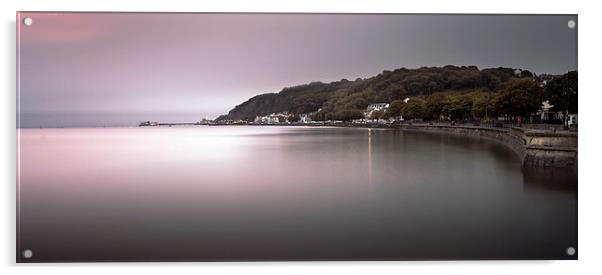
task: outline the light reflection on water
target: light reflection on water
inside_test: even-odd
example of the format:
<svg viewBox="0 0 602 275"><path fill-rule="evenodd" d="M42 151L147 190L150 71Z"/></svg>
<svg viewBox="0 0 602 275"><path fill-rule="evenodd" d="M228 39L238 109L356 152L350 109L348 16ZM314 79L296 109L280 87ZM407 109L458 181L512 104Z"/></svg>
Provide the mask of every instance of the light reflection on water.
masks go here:
<svg viewBox="0 0 602 275"><path fill-rule="evenodd" d="M372 135L372 129L369 128L367 129L368 133L368 170L369 176L368 174L369 182L371 185L372 183L372 138L371 133Z"/></svg>
<svg viewBox="0 0 602 275"><path fill-rule="evenodd" d="M527 258L567 258L564 253L567 246L576 246L577 234L576 216L577 207L576 176L569 171L541 172L523 171L515 155L507 149L494 143L450 135L404 132L394 130L296 127L214 127L60 129L20 129L19 167L20 247L34 250L33 261L60 260L211 260L246 259L376 259Z"/></svg>

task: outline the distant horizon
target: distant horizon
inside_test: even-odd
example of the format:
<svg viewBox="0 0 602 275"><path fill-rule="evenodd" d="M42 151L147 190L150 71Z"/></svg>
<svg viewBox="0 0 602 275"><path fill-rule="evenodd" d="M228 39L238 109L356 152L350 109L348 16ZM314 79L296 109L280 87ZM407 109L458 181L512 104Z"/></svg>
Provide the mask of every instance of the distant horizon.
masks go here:
<svg viewBox="0 0 602 275"><path fill-rule="evenodd" d="M578 21L576 15L446 15L304 14L193 14L151 13L18 13L19 53L18 128L129 126L148 120L179 122L198 121L205 117L215 119L255 95L280 92L284 88L316 82L327 83L344 79L368 78L387 70L402 68L441 67L448 65L461 66L476 66L480 69L504 67L528 70L534 73L558 75L577 69L577 31L566 26L568 20ZM24 17L31 17L34 23L27 27L20 23Z"/></svg>
<svg viewBox="0 0 602 275"><path fill-rule="evenodd" d="M32 120L43 122L38 125L29 124L25 125L17 124L17 128L77 128L120 127L128 127L137 126L140 122L147 121L172 122L175 123L188 123L197 122L205 118L213 120L220 116L228 113L234 106L224 112L204 115L202 112L197 113L159 112L87 112L83 111L77 112L51 112L29 113L18 113L18 119L22 116L31 118L36 117ZM463 67L476 66L479 70L502 67L503 66L481 68L475 65L464 65L446 64L448 65L434 66L402 67L383 69L380 73L384 71L404 68L412 70L427 67L440 67L450 66ZM65 121L59 118L68 118L75 116L93 117L92 121L84 119L76 122L69 122L67 119L67 123L57 124L56 121ZM337 80L324 81L318 80L305 83L291 85L280 88L278 91L265 93L279 93L285 88L308 84L312 82L316 82L329 83L342 80L342 78ZM561 74L539 73L528 70L537 75L559 75ZM352 81L358 78L365 79L376 75L346 79ZM253 97L264 93L259 93L248 98L242 99L239 104ZM93 119L101 117L107 118L104 122ZM514 69L529 70L522 68L511 68Z"/></svg>

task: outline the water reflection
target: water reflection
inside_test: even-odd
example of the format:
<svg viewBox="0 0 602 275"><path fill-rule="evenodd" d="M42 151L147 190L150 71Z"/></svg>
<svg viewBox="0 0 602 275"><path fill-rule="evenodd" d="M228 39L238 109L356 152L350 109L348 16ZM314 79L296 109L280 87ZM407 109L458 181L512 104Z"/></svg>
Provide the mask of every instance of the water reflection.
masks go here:
<svg viewBox="0 0 602 275"><path fill-rule="evenodd" d="M174 127L170 128L20 129L19 166L19 247L34 250L32 261L178 260L307 259L355 259L566 258L566 246L576 246L577 234L576 221L577 197L575 177L547 173L525 173L514 153L496 143L450 135L403 132L394 130L296 127ZM565 187L547 187L546 182Z"/></svg>
<svg viewBox="0 0 602 275"><path fill-rule="evenodd" d="M523 169L524 181L525 185L532 186L539 186L543 188L557 189L566 190L574 190L577 183L578 178L577 173L574 169L570 168L545 168L530 167Z"/></svg>
<svg viewBox="0 0 602 275"><path fill-rule="evenodd" d="M372 131L371 133L372 129L370 128L367 129L368 133L368 170L369 176L368 174L369 182L371 185L372 183Z"/></svg>

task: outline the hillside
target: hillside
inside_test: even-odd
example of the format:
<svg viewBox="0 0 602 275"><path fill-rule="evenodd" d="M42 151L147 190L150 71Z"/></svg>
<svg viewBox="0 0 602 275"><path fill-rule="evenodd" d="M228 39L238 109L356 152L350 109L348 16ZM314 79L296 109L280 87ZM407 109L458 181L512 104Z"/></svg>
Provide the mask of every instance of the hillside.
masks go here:
<svg viewBox="0 0 602 275"><path fill-rule="evenodd" d="M498 89L502 83L517 77L535 77L531 72L524 70L519 74L515 74L515 69L509 68L493 68L480 70L475 66L453 66L449 65L442 67L424 67L416 69L410 69L402 68L391 71L385 71L373 77L351 81L345 79L329 83L313 82L308 84L285 88L278 93L268 93L255 96L235 107L226 115L221 116L216 120L252 120L255 116L287 111L295 114L312 112L322 108L322 112L329 113L344 112L362 110L370 103L383 102L389 102L415 96L427 96L438 91L457 92L476 90L493 91Z"/></svg>

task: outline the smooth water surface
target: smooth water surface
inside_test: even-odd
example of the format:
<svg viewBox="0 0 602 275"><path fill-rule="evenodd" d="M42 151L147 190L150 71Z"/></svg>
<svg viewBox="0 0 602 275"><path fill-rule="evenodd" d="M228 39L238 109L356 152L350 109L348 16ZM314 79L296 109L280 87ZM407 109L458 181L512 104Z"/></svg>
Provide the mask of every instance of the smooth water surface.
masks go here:
<svg viewBox="0 0 602 275"><path fill-rule="evenodd" d="M569 171L522 171L518 158L508 149L490 141L445 134L403 132L398 130L307 127L201 126L182 127L36 129L19 129L18 261L142 261L153 260L176 261L214 260L455 259L521 258L536 259L569 259L565 249L577 246L577 176ZM20 255L26 248L34 253L29 260Z"/></svg>

